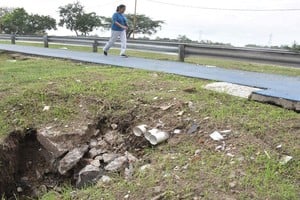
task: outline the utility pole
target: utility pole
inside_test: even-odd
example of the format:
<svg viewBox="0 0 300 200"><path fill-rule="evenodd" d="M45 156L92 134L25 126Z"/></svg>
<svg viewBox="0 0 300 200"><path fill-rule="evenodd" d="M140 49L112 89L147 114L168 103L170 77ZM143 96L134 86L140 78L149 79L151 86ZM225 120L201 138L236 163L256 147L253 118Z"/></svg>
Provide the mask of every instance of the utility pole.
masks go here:
<svg viewBox="0 0 300 200"><path fill-rule="evenodd" d="M133 40L135 37L135 33L137 21L137 0L135 0L134 16L133 27Z"/></svg>

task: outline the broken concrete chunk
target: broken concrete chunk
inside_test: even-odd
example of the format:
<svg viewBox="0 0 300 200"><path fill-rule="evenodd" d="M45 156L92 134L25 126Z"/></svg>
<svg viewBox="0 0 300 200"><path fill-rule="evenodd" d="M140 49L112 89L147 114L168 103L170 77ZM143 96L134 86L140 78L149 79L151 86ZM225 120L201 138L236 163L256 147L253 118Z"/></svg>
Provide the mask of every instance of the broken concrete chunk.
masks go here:
<svg viewBox="0 0 300 200"><path fill-rule="evenodd" d="M78 179L76 183L76 185L78 188L82 188L82 187L91 185L97 183L97 181L101 178L103 174L103 170L102 170L98 167L96 167L92 165L87 165L80 171L78 175Z"/></svg>
<svg viewBox="0 0 300 200"><path fill-rule="evenodd" d="M88 145L83 145L83 146L76 148L66 154L65 157L60 160L58 168L59 173L63 175L65 174L76 165L88 150Z"/></svg>
<svg viewBox="0 0 300 200"><path fill-rule="evenodd" d="M96 167L100 167L101 165L100 160L96 160L96 159L92 161L91 162L90 164Z"/></svg>
<svg viewBox="0 0 300 200"><path fill-rule="evenodd" d="M216 132L213 132L210 136L213 140L218 141L225 139L224 138L218 131L214 131Z"/></svg>
<svg viewBox="0 0 300 200"><path fill-rule="evenodd" d="M292 156L286 156L288 155L284 156L280 159L280 164L284 165L291 161L293 158Z"/></svg>
<svg viewBox="0 0 300 200"><path fill-rule="evenodd" d="M111 162L105 167L105 170L110 171L118 171L124 166L127 161L127 157L126 156L123 156L119 157L115 159Z"/></svg>
<svg viewBox="0 0 300 200"><path fill-rule="evenodd" d="M107 132L104 136L104 140L108 143L112 145L113 144L119 144L123 142L124 142L123 139L120 134L116 131L111 131Z"/></svg>
<svg viewBox="0 0 300 200"><path fill-rule="evenodd" d="M94 148L93 148L91 149L90 149L89 153L89 157L93 159L94 158L97 156L98 156L106 152L106 150Z"/></svg>
<svg viewBox="0 0 300 200"><path fill-rule="evenodd" d="M107 153L102 155L102 160L103 158L104 163L108 163L112 161L118 157L120 155L113 153Z"/></svg>
<svg viewBox="0 0 300 200"><path fill-rule="evenodd" d="M199 125L195 123L194 122L188 131L187 134L192 134L196 132L198 130L199 126Z"/></svg>
<svg viewBox="0 0 300 200"><path fill-rule="evenodd" d="M52 154L54 158L57 158L63 155L64 154L69 150L66 144L61 144L54 141L53 136L54 134L55 136L56 132L54 133L45 129L38 132L37 137L37 139L42 146L49 152Z"/></svg>
<svg viewBox="0 0 300 200"><path fill-rule="evenodd" d="M90 145L90 149L91 148L97 147L98 143L99 142L95 139L92 139L89 144Z"/></svg>
<svg viewBox="0 0 300 200"><path fill-rule="evenodd" d="M127 158L129 163L134 163L138 161L138 159L130 153L126 151L125 154L125 155Z"/></svg>

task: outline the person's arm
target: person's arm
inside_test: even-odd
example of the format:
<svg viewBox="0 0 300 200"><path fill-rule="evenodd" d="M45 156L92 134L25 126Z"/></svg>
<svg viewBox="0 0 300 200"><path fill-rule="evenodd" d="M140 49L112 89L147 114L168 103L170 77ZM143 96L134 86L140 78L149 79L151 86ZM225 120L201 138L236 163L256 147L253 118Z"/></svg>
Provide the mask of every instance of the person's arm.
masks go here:
<svg viewBox="0 0 300 200"><path fill-rule="evenodd" d="M128 27L123 25L116 21L115 20L115 24L120 27L126 30L128 29Z"/></svg>

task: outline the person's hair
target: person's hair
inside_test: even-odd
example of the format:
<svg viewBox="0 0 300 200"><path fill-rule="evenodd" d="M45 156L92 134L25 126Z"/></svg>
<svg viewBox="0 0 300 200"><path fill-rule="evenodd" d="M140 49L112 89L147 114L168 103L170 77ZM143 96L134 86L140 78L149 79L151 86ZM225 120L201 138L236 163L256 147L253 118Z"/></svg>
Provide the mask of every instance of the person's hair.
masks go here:
<svg viewBox="0 0 300 200"><path fill-rule="evenodd" d="M121 8L122 9L127 7L126 6L122 4L118 6L116 11L119 12Z"/></svg>

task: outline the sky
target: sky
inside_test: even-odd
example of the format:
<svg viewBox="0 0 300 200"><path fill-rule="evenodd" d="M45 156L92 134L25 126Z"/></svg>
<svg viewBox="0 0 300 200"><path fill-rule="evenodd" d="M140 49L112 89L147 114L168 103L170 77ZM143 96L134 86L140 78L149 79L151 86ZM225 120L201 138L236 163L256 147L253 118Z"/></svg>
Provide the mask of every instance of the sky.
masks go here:
<svg viewBox="0 0 300 200"><path fill-rule="evenodd" d="M151 36L151 38L162 37L175 38L179 35L185 35L190 38L196 40L209 40L216 42L230 43L236 46L242 46L247 44L270 45L291 45L295 40L300 44L300 0L199 0L137 0L137 13L146 15L157 20L163 20L165 23L162 28L157 34ZM50 15L59 20L58 7L70 3L74 2L74 0L50 0L46 1L36 0L0 0L0 7L23 7L30 13L36 13L46 15ZM122 4L127 5L127 13L133 13L135 0L82 0L80 1L85 7L86 11L91 12L95 12L99 15L104 16L111 16L115 11L117 5ZM277 12L256 12L234 11L210 10L201 9L198 7L206 7L238 9L299 9L298 11ZM60 28L56 31L50 31L49 35L73 35L75 34L63 28ZM100 29L93 32L100 36L109 36L109 32ZM181 5L176 6L159 3L160 2Z"/></svg>

